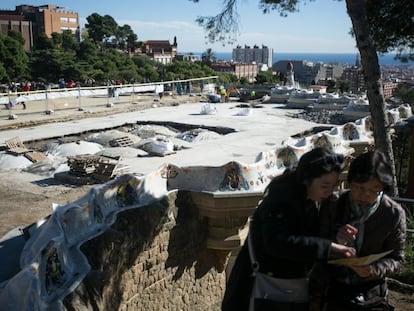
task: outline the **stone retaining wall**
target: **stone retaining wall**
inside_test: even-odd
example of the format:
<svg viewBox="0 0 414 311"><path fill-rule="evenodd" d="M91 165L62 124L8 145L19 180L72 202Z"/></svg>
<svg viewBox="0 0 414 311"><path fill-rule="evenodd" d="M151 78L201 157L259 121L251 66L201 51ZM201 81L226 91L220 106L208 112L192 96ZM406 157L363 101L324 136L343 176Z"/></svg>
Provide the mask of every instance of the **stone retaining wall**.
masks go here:
<svg viewBox="0 0 414 311"><path fill-rule="evenodd" d="M206 246L207 236L207 226L205 221L201 218L189 192L182 191L172 193L158 203L120 213L110 230L82 245L81 249L87 256L92 269L76 290L64 299L64 305L69 310L207 310L220 310L220 305L225 286L225 274L224 269L228 251L209 250Z"/></svg>

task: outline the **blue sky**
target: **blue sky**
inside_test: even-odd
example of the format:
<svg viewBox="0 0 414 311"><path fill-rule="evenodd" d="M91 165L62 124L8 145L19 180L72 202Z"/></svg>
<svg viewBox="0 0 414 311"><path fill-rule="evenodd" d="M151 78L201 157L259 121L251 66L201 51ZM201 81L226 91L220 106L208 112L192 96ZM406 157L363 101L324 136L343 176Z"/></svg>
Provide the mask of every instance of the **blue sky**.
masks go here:
<svg viewBox="0 0 414 311"><path fill-rule="evenodd" d="M24 4L35 5L54 4L79 12L81 27L86 23L86 17L94 13L112 16L120 26L126 24L131 26L140 41L151 40L168 40L172 43L175 35L177 39L179 52L201 52L211 47L215 52L231 52L236 45L265 45L274 49L274 52L323 53L356 53L355 41L349 34L351 27L351 22L346 12L345 2L334 0L317 0L313 2L307 2L299 7L300 12L290 14L287 18L283 18L275 11L269 14L263 14L258 6L260 0L238 0L238 10L240 21L237 42L233 45L218 43L213 44L206 42L204 30L195 21L198 16L214 15L218 13L222 6L223 0L200 0L199 4L186 0L123 0L111 1L103 0L49 1L27 0L22 1L1 0L0 9L14 9L16 5Z"/></svg>

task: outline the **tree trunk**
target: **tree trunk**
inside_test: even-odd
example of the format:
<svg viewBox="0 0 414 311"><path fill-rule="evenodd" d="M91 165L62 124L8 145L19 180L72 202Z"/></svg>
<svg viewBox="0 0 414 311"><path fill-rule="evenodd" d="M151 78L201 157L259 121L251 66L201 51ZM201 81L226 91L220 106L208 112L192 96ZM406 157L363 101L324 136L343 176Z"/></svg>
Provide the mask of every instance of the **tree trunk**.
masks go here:
<svg viewBox="0 0 414 311"><path fill-rule="evenodd" d="M376 50L374 43L370 35L369 26L366 9L366 0L346 0L347 10L353 25L353 29L356 39L358 49L360 53L362 66L372 120L375 144L376 148L383 152L390 161L393 171L393 191L392 195L398 195L398 191L396 179L394 158L393 154L389 123L386 113L385 103L381 80L381 73Z"/></svg>

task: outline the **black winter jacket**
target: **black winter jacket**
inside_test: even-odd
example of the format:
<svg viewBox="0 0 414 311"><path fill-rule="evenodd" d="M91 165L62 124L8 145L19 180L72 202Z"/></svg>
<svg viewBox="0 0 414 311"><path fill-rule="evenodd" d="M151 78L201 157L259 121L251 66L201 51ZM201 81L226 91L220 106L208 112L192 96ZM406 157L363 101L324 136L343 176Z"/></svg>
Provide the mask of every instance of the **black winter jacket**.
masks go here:
<svg viewBox="0 0 414 311"><path fill-rule="evenodd" d="M307 277L314 262L318 260L326 261L330 248L331 240L319 237L319 213L315 203L306 199L306 190L305 185L297 182L295 172L290 171L285 173L272 181L269 185L263 199L257 208L252 218L249 234L252 235L255 253L260 267L260 271L271 273L278 278L298 278ZM252 270L246 242L238 255L230 275L222 305L222 310L247 310L251 291L253 278L251 276Z"/></svg>
<svg viewBox="0 0 414 311"><path fill-rule="evenodd" d="M392 250L390 254L383 258L371 264L373 271L372 277L361 279L359 280L361 284L378 280L380 283L386 277L396 273L402 266L404 259L404 253L406 237L406 218L404 209L398 204L386 195L384 194L376 211L366 220L365 224L363 241L358 256L360 257ZM337 201L336 209L322 210L321 217L323 222L325 223L324 228L330 228L331 233L330 237L334 239L336 234L336 229L348 223L351 215L350 205L349 192L344 192ZM334 275L339 275L344 268L332 266L331 269Z"/></svg>

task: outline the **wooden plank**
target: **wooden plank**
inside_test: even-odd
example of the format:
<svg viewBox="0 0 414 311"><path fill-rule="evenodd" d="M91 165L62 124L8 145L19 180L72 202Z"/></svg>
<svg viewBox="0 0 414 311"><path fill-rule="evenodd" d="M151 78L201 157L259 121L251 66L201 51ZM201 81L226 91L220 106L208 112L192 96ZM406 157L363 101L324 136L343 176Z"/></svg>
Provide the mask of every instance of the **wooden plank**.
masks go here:
<svg viewBox="0 0 414 311"><path fill-rule="evenodd" d="M35 151L29 151L24 154L25 157L34 163L42 161L46 159L47 157L42 153Z"/></svg>
<svg viewBox="0 0 414 311"><path fill-rule="evenodd" d="M30 149L27 149L19 137L14 137L5 141L6 145L8 148L7 152L17 155L23 154L30 151Z"/></svg>

